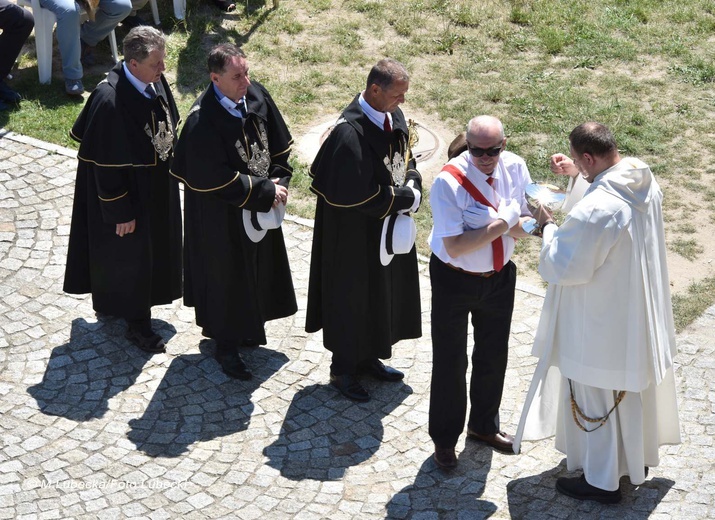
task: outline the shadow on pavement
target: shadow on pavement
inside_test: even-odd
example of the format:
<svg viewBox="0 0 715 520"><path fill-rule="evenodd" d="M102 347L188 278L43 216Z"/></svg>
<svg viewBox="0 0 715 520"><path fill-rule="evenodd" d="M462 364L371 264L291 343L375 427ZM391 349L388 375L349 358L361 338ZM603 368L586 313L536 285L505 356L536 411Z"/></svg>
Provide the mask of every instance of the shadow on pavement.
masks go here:
<svg viewBox="0 0 715 520"><path fill-rule="evenodd" d="M424 514L426 518L448 518L477 520L489 518L497 511L497 506L490 501L478 499L484 492L485 485L491 466L493 452L491 448L468 440L463 451L458 456L458 466L450 471L441 470L433 460L432 455L422 464L413 484L404 488L394 495L386 507L388 519L416 518Z"/></svg>
<svg viewBox="0 0 715 520"><path fill-rule="evenodd" d="M108 408L108 400L133 385L152 355L137 348L123 337L127 327L123 319L101 318L91 324L81 317L72 322L69 342L53 349L41 382L27 389L28 393L36 400L39 408L44 414L64 417L76 421L85 421L103 417ZM163 321L153 319L153 327L167 342L176 332L174 327Z"/></svg>
<svg viewBox="0 0 715 520"><path fill-rule="evenodd" d="M210 440L244 430L248 427L254 407L250 395L289 360L284 354L259 347L242 352L247 365L252 369L253 377L250 381L240 381L229 378L221 370L213 355L215 345L212 340L202 340L199 346L201 354L183 355L173 359L142 417L129 422L128 438L143 452L152 457L176 457L186 452L192 443Z"/></svg>
<svg viewBox="0 0 715 520"><path fill-rule="evenodd" d="M311 385L296 393L289 407L278 439L264 450L263 454L269 458L268 465L279 470L283 477L293 480L311 479L321 481L332 481L342 479L347 468L357 465L367 460L379 449L384 433L382 422L413 390L403 383L378 383L374 386L368 386L372 399L366 403L355 403L339 395L335 389L328 385Z"/></svg>
<svg viewBox="0 0 715 520"><path fill-rule="evenodd" d="M622 501L614 505L606 505L591 501L582 501L560 494L555 488L556 479L560 477L573 477L581 475L581 471L569 472L566 468L566 458L558 466L540 474L514 480L507 485L507 493L509 512L512 518L528 518L532 517L547 518L600 518L604 517L615 518L620 517L635 520L649 518L657 506L673 486L675 481L662 478L647 479L642 486L633 486L627 477L622 477L620 481Z"/></svg>

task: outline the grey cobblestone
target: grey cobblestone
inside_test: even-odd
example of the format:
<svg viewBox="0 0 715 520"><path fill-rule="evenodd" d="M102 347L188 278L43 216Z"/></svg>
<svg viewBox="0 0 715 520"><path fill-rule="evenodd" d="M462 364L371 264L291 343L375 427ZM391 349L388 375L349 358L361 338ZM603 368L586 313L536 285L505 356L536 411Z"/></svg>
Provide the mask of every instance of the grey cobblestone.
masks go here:
<svg viewBox="0 0 715 520"><path fill-rule="evenodd" d="M445 519L514 518L545 519L572 518L669 519L714 517L715 355L715 307L680 335L677 374L683 445L663 448L661 464L638 489L623 481L624 500L617 506L577 503L554 492L554 478L566 474L565 462L550 440L525 443L521 456L504 455L463 439L458 446L460 466L449 475L435 468L427 426L431 352L429 329L430 296L426 265L421 266L423 338L397 343L391 363L406 372L405 384L390 385L367 382L374 399L365 405L345 401L327 384L329 359L319 336L303 332L312 231L308 220L290 218L284 225L299 305L298 315L268 324L268 344L245 353L256 377L248 383L227 379L213 359L213 346L193 323L193 311L177 303L154 309L154 324L168 343L168 353L151 357L138 351L123 338L124 324L117 320L95 318L89 297L68 296L61 291L71 211L76 160L72 151L0 130L0 387L0 518L128 518L351 519L356 518ZM529 352L543 301L543 288L519 287L512 329L511 351L502 412L503 429L513 433L535 363Z"/></svg>

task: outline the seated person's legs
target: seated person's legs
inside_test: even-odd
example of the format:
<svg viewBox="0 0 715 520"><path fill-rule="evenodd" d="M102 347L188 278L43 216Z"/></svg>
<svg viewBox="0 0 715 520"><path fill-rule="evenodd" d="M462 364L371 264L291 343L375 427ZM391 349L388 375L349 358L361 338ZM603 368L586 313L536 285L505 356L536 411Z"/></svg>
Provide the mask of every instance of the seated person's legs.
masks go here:
<svg viewBox="0 0 715 520"><path fill-rule="evenodd" d="M83 71L80 59L80 41L79 37L80 21L80 11L74 0L40 0L40 6L53 12L57 18L56 35L62 61L62 67L68 94L80 95L84 92L81 82ZM77 88L73 92L69 90L70 82Z"/></svg>
<svg viewBox="0 0 715 520"><path fill-rule="evenodd" d="M100 41L107 37L110 32L125 18L132 12L132 5L131 0L100 0L99 6L95 16L95 21L89 21L83 24L81 28L81 39L87 46L94 47Z"/></svg>
<svg viewBox="0 0 715 520"><path fill-rule="evenodd" d="M142 9L148 2L148 0L131 0L132 8L130 15L123 19L121 23L123 28L130 29L140 26L149 24L143 19L139 16L138 11Z"/></svg>
<svg viewBox="0 0 715 520"><path fill-rule="evenodd" d="M4 82L10 72L21 50L24 43L31 32L34 24L33 17L29 11L22 8L5 0L0 0L0 110L7 108L9 103L18 103L22 97L12 89Z"/></svg>

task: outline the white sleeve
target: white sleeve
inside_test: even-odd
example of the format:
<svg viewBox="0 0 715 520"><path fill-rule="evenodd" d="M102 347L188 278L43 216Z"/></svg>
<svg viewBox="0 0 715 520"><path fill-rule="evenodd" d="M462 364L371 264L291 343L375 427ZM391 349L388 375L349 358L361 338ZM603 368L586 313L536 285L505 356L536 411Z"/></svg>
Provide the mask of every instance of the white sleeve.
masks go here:
<svg viewBox="0 0 715 520"><path fill-rule="evenodd" d="M464 232L463 209L458 203L456 195L456 191L445 178L438 176L434 181L430 190L430 201L433 217L433 236L439 238L461 235Z"/></svg>
<svg viewBox="0 0 715 520"><path fill-rule="evenodd" d="M540 256L539 273L549 283L564 285L576 285L589 282L593 277L595 272L606 260L611 249L618 239L622 230L619 220L607 208L599 207L595 204L587 204L569 214L563 224L553 232L549 229L556 226L548 226L549 233L545 235Z"/></svg>

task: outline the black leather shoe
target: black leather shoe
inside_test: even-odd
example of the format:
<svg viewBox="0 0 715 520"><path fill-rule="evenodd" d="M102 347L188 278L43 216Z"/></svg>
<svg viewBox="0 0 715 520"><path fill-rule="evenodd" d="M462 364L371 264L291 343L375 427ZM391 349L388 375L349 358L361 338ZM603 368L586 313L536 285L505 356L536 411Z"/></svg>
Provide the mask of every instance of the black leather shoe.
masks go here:
<svg viewBox="0 0 715 520"><path fill-rule="evenodd" d="M612 504L620 502L621 498L620 488L614 491L606 491L591 485L587 482L584 475L580 477L568 478L564 477L558 478L556 482L556 490L563 494L581 500L591 500L606 504Z"/></svg>
<svg viewBox="0 0 715 520"><path fill-rule="evenodd" d="M124 336L143 351L151 353L161 353L165 352L165 342L160 336L152 332L148 333L143 333L137 329L130 326Z"/></svg>
<svg viewBox="0 0 715 520"><path fill-rule="evenodd" d="M513 446L514 437L513 436L500 431L492 434L480 434L469 428L467 430L467 437L474 440L484 443L501 452L514 455Z"/></svg>
<svg viewBox="0 0 715 520"><path fill-rule="evenodd" d="M81 48L81 62L84 66L89 67L96 65L96 60L94 52L94 47L87 44L82 40L80 40Z"/></svg>
<svg viewBox="0 0 715 520"><path fill-rule="evenodd" d="M233 352L229 353L217 355L217 359L224 373L230 377L245 381L252 379L252 374L243 361L239 353L237 352Z"/></svg>
<svg viewBox="0 0 715 520"><path fill-rule="evenodd" d="M138 15L130 15L125 18L121 23L123 27L129 30L137 27L150 25L143 19Z"/></svg>
<svg viewBox="0 0 715 520"><path fill-rule="evenodd" d="M403 380L405 374L393 368L385 365L378 359L374 359L374 360L363 366L361 372L382 381L393 382L397 382Z"/></svg>
<svg viewBox="0 0 715 520"><path fill-rule="evenodd" d="M330 378L330 384L339 390L342 395L354 401L363 402L369 401L370 397L367 391L354 376L349 374L337 376L331 373Z"/></svg>
<svg viewBox="0 0 715 520"><path fill-rule="evenodd" d="M13 103L19 103L22 98L20 94L9 87L4 81L0 80L0 101L10 104Z"/></svg>
<svg viewBox="0 0 715 520"><path fill-rule="evenodd" d="M454 448L440 448L435 445L435 451L433 455L433 459L438 466L443 469L448 470L452 469L457 466L457 460Z"/></svg>

